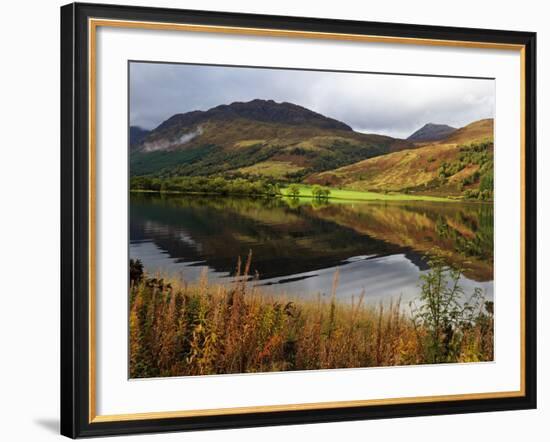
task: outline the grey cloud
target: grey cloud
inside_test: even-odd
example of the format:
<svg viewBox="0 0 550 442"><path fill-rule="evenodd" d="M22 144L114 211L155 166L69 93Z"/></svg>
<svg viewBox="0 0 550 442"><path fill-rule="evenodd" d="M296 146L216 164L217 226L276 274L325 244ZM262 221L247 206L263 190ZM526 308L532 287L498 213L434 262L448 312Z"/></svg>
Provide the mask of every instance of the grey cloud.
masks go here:
<svg viewBox="0 0 550 442"><path fill-rule="evenodd" d="M247 101L257 98L292 102L344 122L359 131L385 134L398 137L406 137L426 123L431 122L461 127L473 121L494 116L494 80L351 73L309 71L170 64L130 63L130 124L149 129L155 127L174 114L197 110L206 110L212 107L237 101Z"/></svg>

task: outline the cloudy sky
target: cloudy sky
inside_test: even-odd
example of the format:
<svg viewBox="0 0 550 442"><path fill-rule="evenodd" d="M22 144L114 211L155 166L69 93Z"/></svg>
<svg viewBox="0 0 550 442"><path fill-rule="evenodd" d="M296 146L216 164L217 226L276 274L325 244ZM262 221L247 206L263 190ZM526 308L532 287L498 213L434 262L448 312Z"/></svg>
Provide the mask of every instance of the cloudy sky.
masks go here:
<svg viewBox="0 0 550 442"><path fill-rule="evenodd" d="M461 127L473 121L494 116L494 81L483 79L466 79L356 73L343 73L270 69L145 63L131 62L130 67L130 124L148 129L152 129L174 114L197 110L206 110L212 107L237 101L249 101L257 98L291 102L344 122L357 131L384 134L396 137L406 137L428 122L446 124L456 127Z"/></svg>

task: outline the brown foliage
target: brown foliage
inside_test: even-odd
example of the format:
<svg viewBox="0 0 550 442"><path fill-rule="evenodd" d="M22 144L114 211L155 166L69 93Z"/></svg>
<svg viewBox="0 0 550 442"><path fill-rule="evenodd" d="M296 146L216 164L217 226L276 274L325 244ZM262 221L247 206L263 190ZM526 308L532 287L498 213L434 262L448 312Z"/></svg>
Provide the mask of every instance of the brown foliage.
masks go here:
<svg viewBox="0 0 550 442"><path fill-rule="evenodd" d="M422 344L426 330L416 327L410 317L403 312L399 302L392 302L387 306L376 307L365 305L363 293L350 303L337 302L336 293L339 273L335 274L332 292L330 299L293 300L267 294L249 283L250 255L244 265L239 262L234 283L231 287L209 284L205 273L197 284L151 278L145 278L131 286L130 306L130 378L279 371L365 367L427 363ZM492 318L485 315L479 323L472 324L464 334L460 357L457 361L492 360Z"/></svg>

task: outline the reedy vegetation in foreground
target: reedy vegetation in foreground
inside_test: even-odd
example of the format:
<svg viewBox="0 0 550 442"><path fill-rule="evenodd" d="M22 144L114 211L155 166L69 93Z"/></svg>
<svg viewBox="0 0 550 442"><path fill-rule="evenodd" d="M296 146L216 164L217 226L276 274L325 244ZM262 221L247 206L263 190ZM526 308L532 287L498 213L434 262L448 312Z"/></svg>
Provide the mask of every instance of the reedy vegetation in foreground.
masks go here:
<svg viewBox="0 0 550 442"><path fill-rule="evenodd" d="M477 290L466 303L458 283L459 272L446 267L440 259L432 261L432 271L423 277L421 299L411 313L405 313L398 302L391 302L387 307L365 305L363 293L349 304L337 301L338 272L335 276L330 299L292 300L270 295L249 283L250 256L242 269L239 261L234 286L211 285L204 274L196 285L179 280L165 280L144 276L140 261L130 263L130 374L131 378L235 373L406 365L443 362L489 361L493 359L493 322L492 303L484 302Z"/></svg>

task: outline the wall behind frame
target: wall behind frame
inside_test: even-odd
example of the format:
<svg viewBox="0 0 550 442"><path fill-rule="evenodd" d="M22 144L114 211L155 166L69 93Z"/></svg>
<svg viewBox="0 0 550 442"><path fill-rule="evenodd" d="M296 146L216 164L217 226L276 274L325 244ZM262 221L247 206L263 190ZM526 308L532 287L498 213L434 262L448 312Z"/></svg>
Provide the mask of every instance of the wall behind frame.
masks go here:
<svg viewBox="0 0 550 442"><path fill-rule="evenodd" d="M7 440L58 440L59 302L59 7L66 2L55 0L31 0L24 2L11 2L4 6L1 32L2 66L0 73L0 118L2 130L2 158L0 162L1 216L0 269L3 316L0 325L2 339L1 392L0 410L5 417L0 426L0 435ZM543 201L544 190L550 188L550 175L543 173L550 154L541 147L550 144L550 137L541 123L548 119L546 106L550 103L550 89L545 83L550 63L544 55L550 47L550 34L547 30L548 13L543 2L532 0L511 3L471 0L445 5L435 0L391 0L369 3L346 0L335 2L298 2L291 0L272 2L255 2L251 0L149 0L143 1L119 0L122 4L303 16L521 30L538 32L538 114L539 226L550 221L550 206ZM550 239L546 232L540 228L538 246L539 258L539 410L529 411L355 422L195 433L124 437L125 441L217 441L221 438L227 442L299 440L332 441L345 437L350 440L377 439L439 442L444 434L446 442L486 440L515 441L529 436L540 441L550 430L550 387L544 373L548 366L550 352L544 342L550 338L550 322L540 320L550 302L543 297L549 282L544 280L544 264L550 257Z"/></svg>

